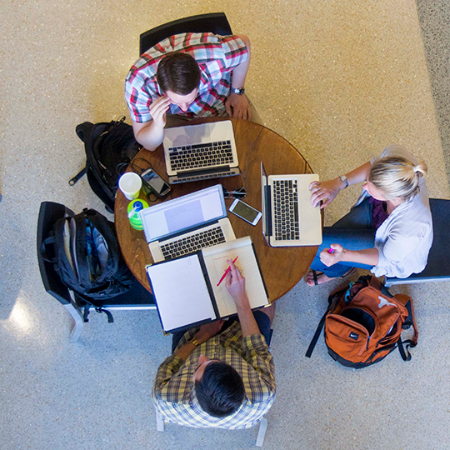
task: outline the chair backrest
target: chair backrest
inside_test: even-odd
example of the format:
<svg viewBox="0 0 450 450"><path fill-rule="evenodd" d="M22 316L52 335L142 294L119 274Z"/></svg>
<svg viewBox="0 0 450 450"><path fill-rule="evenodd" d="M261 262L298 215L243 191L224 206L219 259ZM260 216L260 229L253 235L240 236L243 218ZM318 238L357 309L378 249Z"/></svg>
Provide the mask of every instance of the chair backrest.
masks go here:
<svg viewBox="0 0 450 450"><path fill-rule="evenodd" d="M66 304L71 303L71 298L68 288L62 282L59 276L53 268L53 264L45 260L42 253L43 242L48 238L52 229L53 225L59 218L63 218L66 214L73 215L72 211L61 204L52 202L42 202L40 208L38 219L37 236L37 256L42 280L46 291L61 303Z"/></svg>
<svg viewBox="0 0 450 450"><path fill-rule="evenodd" d="M140 55L161 41L171 36L182 33L191 32L212 32L212 33L224 36L231 35L232 31L225 13L210 13L184 18L161 25L146 32L140 35Z"/></svg>
<svg viewBox="0 0 450 450"><path fill-rule="evenodd" d="M440 199L430 199L430 205L433 221L433 243L430 251L426 268L419 274L413 274L412 277L431 277L435 278L442 277L450 277L450 235L449 231L450 217L450 200Z"/></svg>
<svg viewBox="0 0 450 450"><path fill-rule="evenodd" d="M421 273L412 275L406 279L390 278L386 277L386 287L396 284L408 284L429 281L450 280L450 234L448 230L450 222L450 200L440 199L430 199L430 207L433 220L433 243L429 253L427 265Z"/></svg>

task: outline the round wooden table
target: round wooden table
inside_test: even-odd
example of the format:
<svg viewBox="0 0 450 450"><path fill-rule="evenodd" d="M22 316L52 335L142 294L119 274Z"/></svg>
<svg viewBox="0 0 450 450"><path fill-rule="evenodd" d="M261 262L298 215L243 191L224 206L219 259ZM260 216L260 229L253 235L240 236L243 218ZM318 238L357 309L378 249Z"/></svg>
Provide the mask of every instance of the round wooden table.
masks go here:
<svg viewBox="0 0 450 450"><path fill-rule="evenodd" d="M299 152L286 140L271 130L255 123L239 119L226 119L210 118L193 120L190 124L195 124L220 120L231 120L233 124L240 168L243 175L232 177L172 185L171 195L157 202L168 200L220 183L229 191L245 187L247 194L244 201L261 212L261 187L260 162L263 161L265 169L268 175L313 173L311 168ZM294 287L306 273L317 251L318 246L278 248L269 247L262 233L262 218L255 227L228 212L228 216L237 238L251 235L271 301L278 299ZM128 201L119 189L115 204L115 225L121 250L127 265L144 287L151 291L145 267L153 262L143 231L137 231L131 227L127 214ZM141 157L148 161L156 172L167 181L163 149L161 145L155 152L141 150L134 160L139 167L145 167L145 161L135 161ZM228 209L234 199L226 199ZM142 191L141 198L146 199ZM157 203L148 202L150 206Z"/></svg>

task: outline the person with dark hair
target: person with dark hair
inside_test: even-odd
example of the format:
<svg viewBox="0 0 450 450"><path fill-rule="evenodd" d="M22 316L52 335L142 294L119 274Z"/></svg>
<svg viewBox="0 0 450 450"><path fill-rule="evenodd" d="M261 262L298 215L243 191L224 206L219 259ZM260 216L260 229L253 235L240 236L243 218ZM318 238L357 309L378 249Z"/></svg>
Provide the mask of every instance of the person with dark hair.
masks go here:
<svg viewBox="0 0 450 450"><path fill-rule="evenodd" d="M228 261L231 269L226 279L226 286L237 307L238 317L227 321L220 320L173 335L172 355L165 360L158 369L153 390L153 397L155 408L165 421L193 427L214 427L232 429L248 428L257 424L269 410L275 398L276 389L273 360L267 344L270 339L271 324L274 314L274 305L252 312L245 289L245 279L232 261Z"/></svg>
<svg viewBox="0 0 450 450"><path fill-rule="evenodd" d="M250 105L245 95L244 85L250 61L250 41L246 35L220 36L209 33L182 33L165 39L145 52L130 69L125 81L125 96L131 117L136 140L147 149L153 151L162 143L164 136L164 126L170 126L197 117L220 116L224 115L250 120L252 116Z"/></svg>

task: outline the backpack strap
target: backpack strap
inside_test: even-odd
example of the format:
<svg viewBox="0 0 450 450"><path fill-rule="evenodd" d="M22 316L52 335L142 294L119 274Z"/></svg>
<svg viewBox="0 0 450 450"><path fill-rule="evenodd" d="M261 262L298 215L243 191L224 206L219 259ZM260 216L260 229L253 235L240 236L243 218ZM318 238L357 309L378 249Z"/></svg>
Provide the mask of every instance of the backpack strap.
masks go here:
<svg viewBox="0 0 450 450"><path fill-rule="evenodd" d="M328 299L329 305L326 311L322 317L317 328L313 338L309 346L305 355L306 357L310 358L316 345L321 333L325 323L326 317L330 312L334 310L341 297L346 290L345 289L334 293L334 294L330 295Z"/></svg>
<svg viewBox="0 0 450 450"><path fill-rule="evenodd" d="M111 312L101 307L97 307L96 309L95 307L95 311L100 314L100 313L104 313L106 314L108 319L108 323L114 323L114 320L112 315Z"/></svg>
<svg viewBox="0 0 450 450"><path fill-rule="evenodd" d="M327 316L330 309L330 306L322 317L317 328L313 338L309 346L305 355L306 357L310 358L316 345L321 333L325 323L326 317Z"/></svg>
<svg viewBox="0 0 450 450"><path fill-rule="evenodd" d="M378 278L372 275L368 281L368 285L376 289L377 290L381 291L382 287L382 285Z"/></svg>
<svg viewBox="0 0 450 450"><path fill-rule="evenodd" d="M419 334L417 326L415 321L415 317L413 303L412 298L406 295L402 294L397 294L393 297L405 306L408 312L408 316L404 322L402 328L405 329L409 329L412 325L414 333L413 336L410 340L403 342L411 342L411 347L415 347L417 345Z"/></svg>
<svg viewBox="0 0 450 450"><path fill-rule="evenodd" d="M84 122L76 127L76 133L79 138L85 143L90 139L95 125L89 122ZM70 186L75 185L86 173L86 165L81 171L68 182Z"/></svg>
<svg viewBox="0 0 450 450"><path fill-rule="evenodd" d="M71 290L79 291L82 287L80 285L77 274L75 272L66 254L64 242L64 228L67 218L60 218L55 223L53 227L55 257L54 268L60 277L62 282Z"/></svg>
<svg viewBox="0 0 450 450"><path fill-rule="evenodd" d="M56 263L57 259L56 257L50 258L48 254L47 250L50 244L54 247L55 243L55 237L52 235L43 240L43 241L40 248L40 254L43 260L49 263L54 264Z"/></svg>
<svg viewBox="0 0 450 450"><path fill-rule="evenodd" d="M404 361L411 361L411 355L409 351L410 348L414 348L417 344L419 335L416 323L415 322L414 311L412 299L408 296L403 294L396 294L394 297L395 299L405 306L408 311L408 316L404 322L402 326L403 329L409 329L412 325L414 333L412 338L407 340L403 341L400 336L397 343L399 350L401 356Z"/></svg>
<svg viewBox="0 0 450 450"><path fill-rule="evenodd" d="M69 185L72 186L76 184L79 180L80 179L86 174L86 167L82 169L76 176L69 180Z"/></svg>

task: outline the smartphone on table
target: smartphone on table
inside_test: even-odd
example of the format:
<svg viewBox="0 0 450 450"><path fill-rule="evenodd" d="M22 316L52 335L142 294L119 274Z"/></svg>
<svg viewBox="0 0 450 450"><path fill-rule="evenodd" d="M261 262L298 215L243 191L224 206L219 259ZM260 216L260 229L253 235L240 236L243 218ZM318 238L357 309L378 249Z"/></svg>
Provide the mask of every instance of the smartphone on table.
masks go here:
<svg viewBox="0 0 450 450"><path fill-rule="evenodd" d="M262 215L262 213L250 206L244 202L238 199L236 199L233 203L229 209L229 211L242 219L247 222L254 226L258 223Z"/></svg>
<svg viewBox="0 0 450 450"><path fill-rule="evenodd" d="M141 173L140 175L143 181L143 186L148 185L152 193L159 197L163 197L170 193L172 189L169 184L162 179L153 169L149 168ZM146 190L144 187L144 191Z"/></svg>

